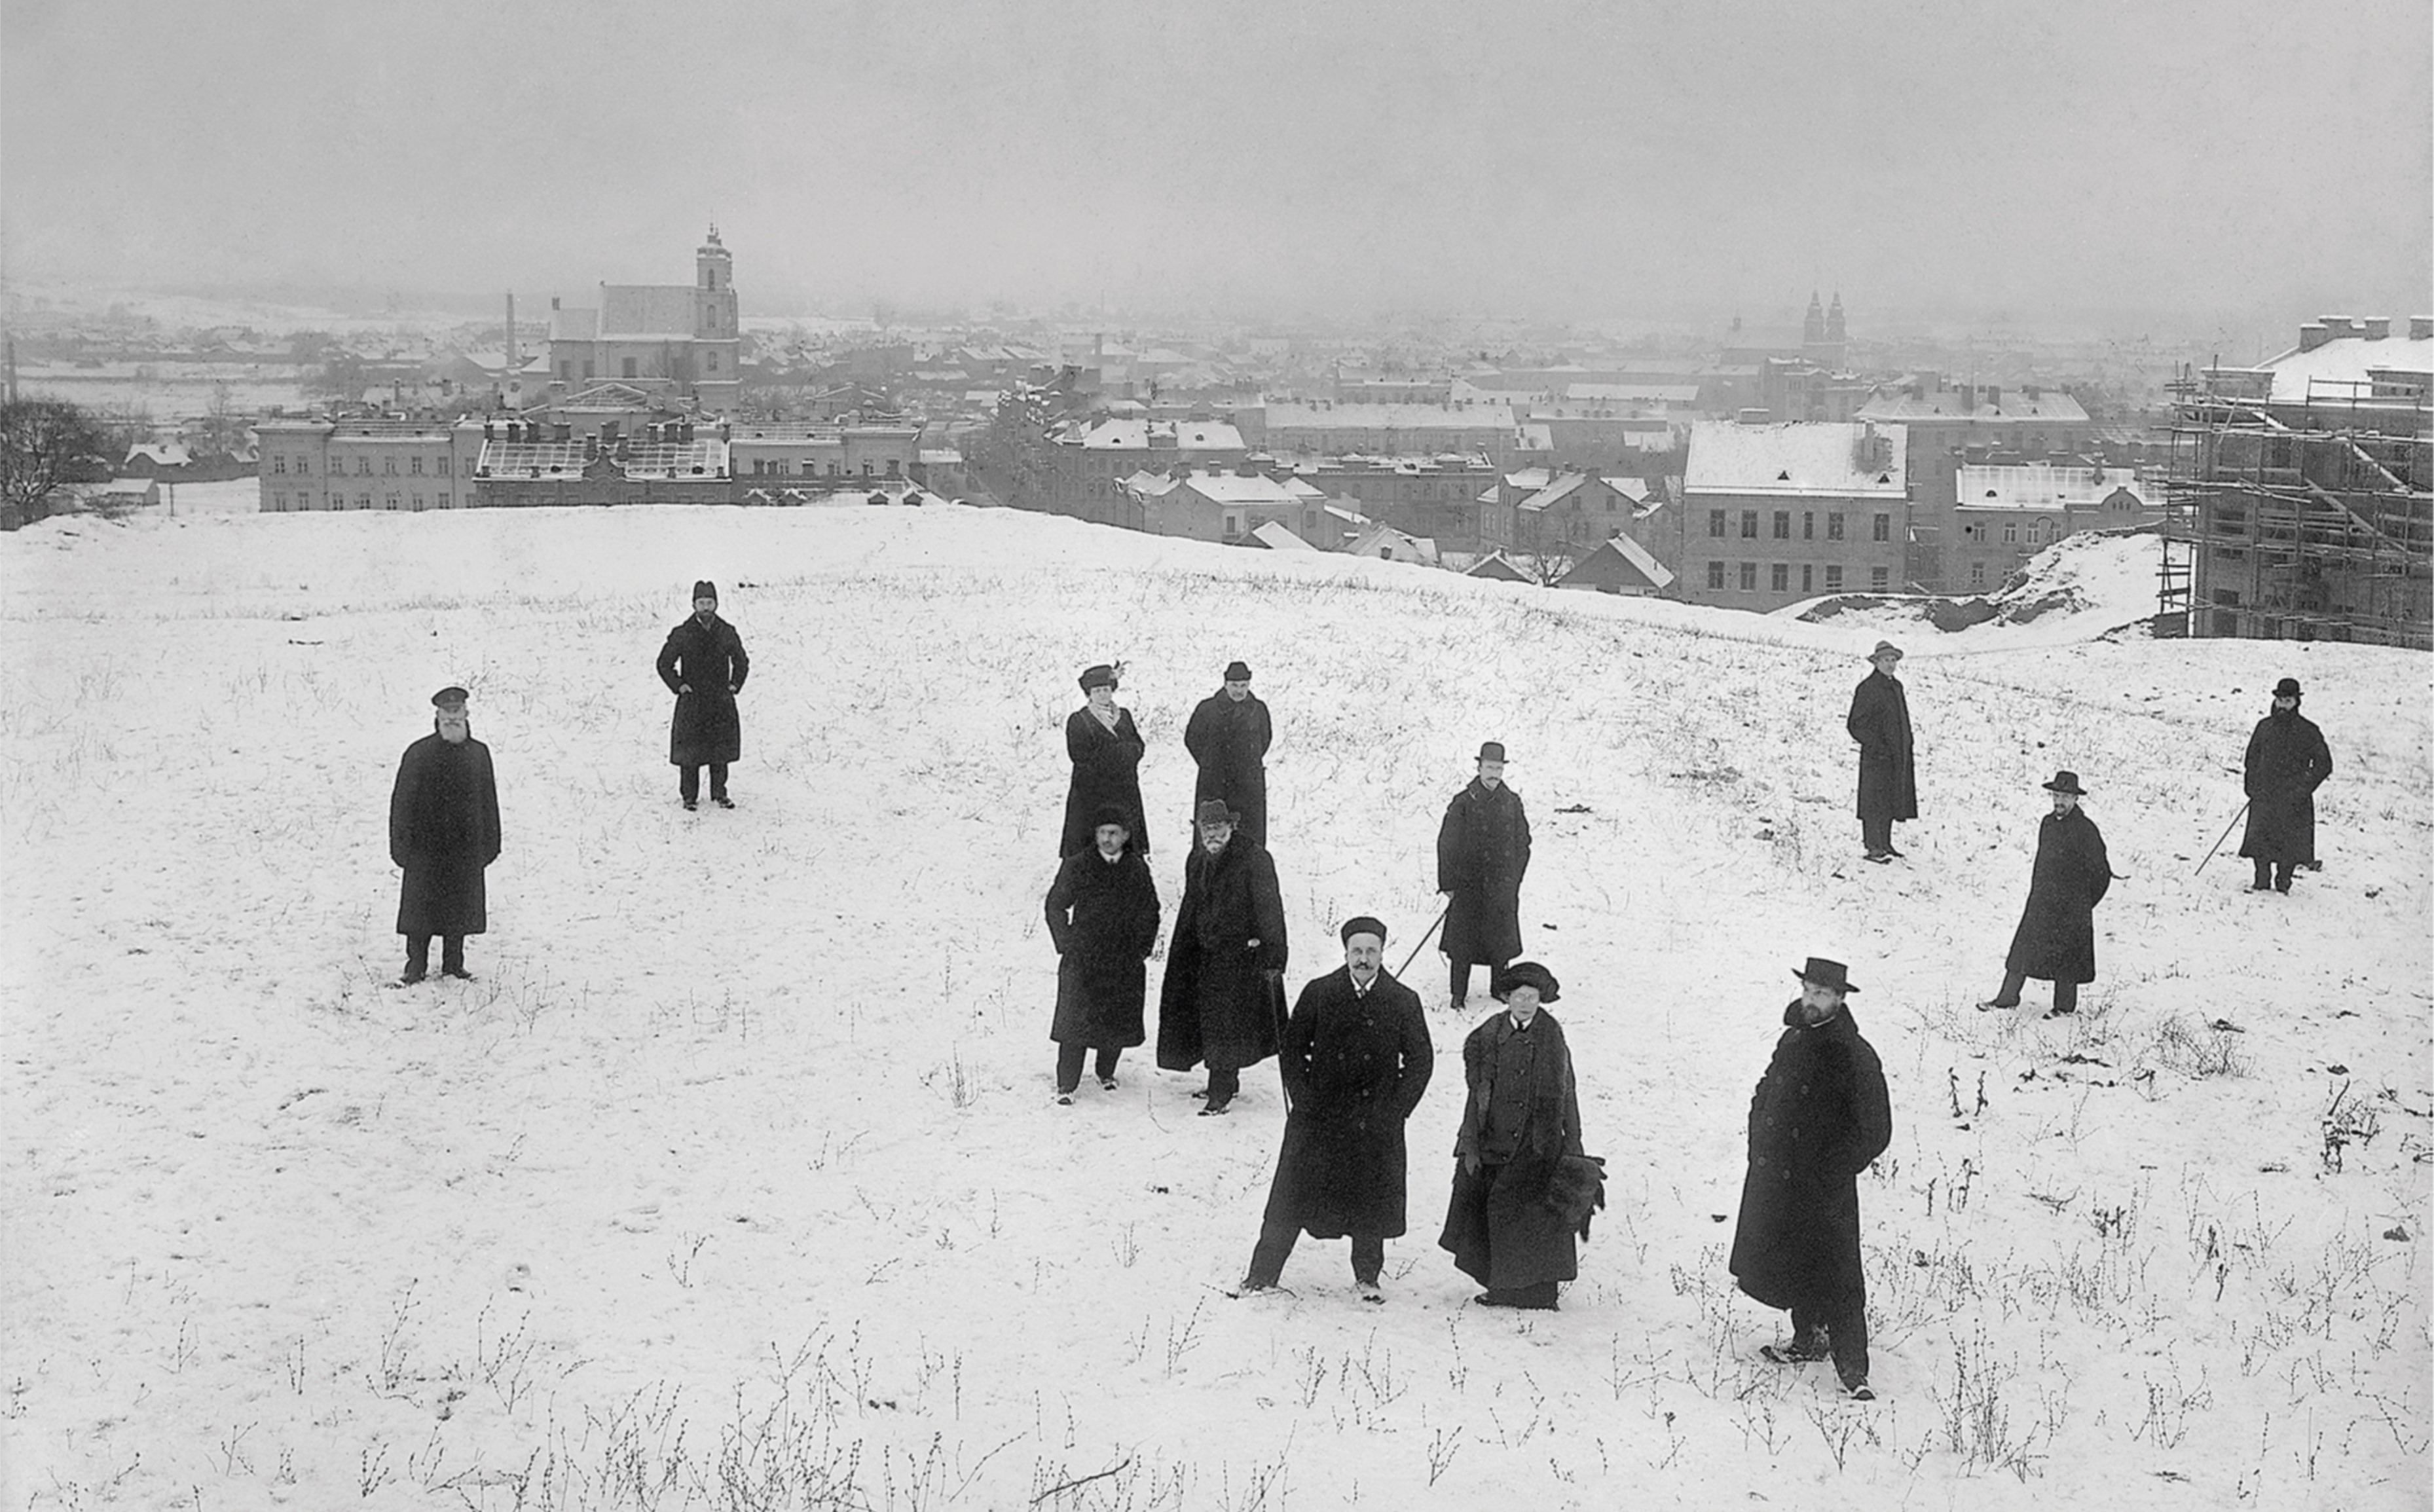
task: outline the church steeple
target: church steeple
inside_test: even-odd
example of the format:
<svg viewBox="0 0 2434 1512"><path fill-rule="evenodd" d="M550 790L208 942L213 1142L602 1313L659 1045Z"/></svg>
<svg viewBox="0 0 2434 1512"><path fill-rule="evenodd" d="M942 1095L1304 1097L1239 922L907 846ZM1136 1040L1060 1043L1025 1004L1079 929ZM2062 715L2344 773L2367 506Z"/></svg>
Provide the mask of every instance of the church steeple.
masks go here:
<svg viewBox="0 0 2434 1512"><path fill-rule="evenodd" d="M1830 342L1839 344L1846 342L1844 308L1838 290L1834 297L1826 319L1826 337Z"/></svg>
<svg viewBox="0 0 2434 1512"><path fill-rule="evenodd" d="M1817 292L1813 290L1805 318L1803 335L1804 344L1813 345L1822 342L1826 337L1826 324L1824 311Z"/></svg>

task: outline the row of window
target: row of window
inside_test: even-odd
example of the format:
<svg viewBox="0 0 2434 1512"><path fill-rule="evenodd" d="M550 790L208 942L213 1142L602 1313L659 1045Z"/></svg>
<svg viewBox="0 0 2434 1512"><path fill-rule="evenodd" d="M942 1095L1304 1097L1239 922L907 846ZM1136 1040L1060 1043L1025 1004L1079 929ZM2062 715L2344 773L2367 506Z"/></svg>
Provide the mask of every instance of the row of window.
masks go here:
<svg viewBox="0 0 2434 1512"><path fill-rule="evenodd" d="M299 455L291 458L283 454L276 454L270 458L273 475L311 475L310 455ZM452 458L443 455L431 458L433 475L451 476ZM426 457L417 455L408 457L407 475L425 475ZM370 456L356 456L354 476L373 476ZM398 456L383 456L382 475L398 475ZM344 457L331 461L326 470L329 475L343 475L346 472Z"/></svg>
<svg viewBox="0 0 2434 1512"><path fill-rule="evenodd" d="M454 494L443 490L436 495L387 493L382 496L381 507L390 510L407 509L420 511L431 507L451 508L455 507ZM374 495L368 492L357 493L351 497L342 492L334 491L320 496L322 508L336 510L351 508L368 510L374 507ZM308 490L291 494L274 490L271 498L272 512L313 510L316 507L316 495Z"/></svg>
<svg viewBox="0 0 2434 1512"><path fill-rule="evenodd" d="M1746 561L1736 564L1712 559L1706 563L1706 587L1717 592L1728 589L1728 570L1737 565L1737 587L1743 592L1758 592L1759 563ZM1822 573L1818 563L1796 563L1801 593L1842 592L1845 587L1843 567L1840 564L1823 564ZM1768 564L1767 592L1791 593L1794 564L1779 562ZM1890 587L1890 569L1884 565L1870 568L1870 588L1879 592Z"/></svg>
<svg viewBox="0 0 2434 1512"><path fill-rule="evenodd" d="M2040 519L2031 523L2026 538L2029 542L2041 544L2052 540L2059 540L2063 533L2061 527L2048 521ZM1990 527L1985 522L1963 524L1961 531L1964 539L1984 541L1990 539ZM2001 542L2008 544L2017 543L2023 539L2018 522L2004 522L2000 530Z"/></svg>
<svg viewBox="0 0 2434 1512"><path fill-rule="evenodd" d="M1772 517L1772 539L1792 540L1792 510L1774 510ZM1739 535L1743 539L1759 539L1760 510L1747 509L1740 511ZM1826 515L1826 538L1829 541L1846 540L1844 512L1828 510ZM1729 511L1723 509L1708 510L1708 536L1722 539L1728 535ZM1891 514L1880 512L1871 516L1872 541L1890 541ZM1817 538L1817 511L1800 511L1800 539L1812 540Z"/></svg>
<svg viewBox="0 0 2434 1512"><path fill-rule="evenodd" d="M750 470L753 475L793 475L788 458L766 459L755 457ZM891 458L886 461L883 476L893 478L900 476L901 459ZM831 458L826 464L825 475L832 477L844 475L840 462ZM876 472L873 461L866 458L861 462L861 475L866 477L883 475ZM818 475L814 462L806 458L800 470L801 476Z"/></svg>

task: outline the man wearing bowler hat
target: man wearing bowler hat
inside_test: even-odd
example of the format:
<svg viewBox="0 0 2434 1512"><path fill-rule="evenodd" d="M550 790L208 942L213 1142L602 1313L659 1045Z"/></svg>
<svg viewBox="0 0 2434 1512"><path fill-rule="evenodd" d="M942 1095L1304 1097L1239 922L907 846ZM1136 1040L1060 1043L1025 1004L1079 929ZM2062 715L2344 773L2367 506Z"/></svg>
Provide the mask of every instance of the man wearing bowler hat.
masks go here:
<svg viewBox="0 0 2434 1512"><path fill-rule="evenodd" d="M1881 865L1902 854L1892 844L1892 825L1897 821L1917 818L1912 733L1904 687L1894 674L1903 653L1889 641L1880 641L1869 656L1874 670L1856 686L1845 728L1860 748L1857 812L1862 825L1864 859Z"/></svg>
<svg viewBox="0 0 2434 1512"><path fill-rule="evenodd" d="M719 615L715 584L706 580L694 584L693 614L671 629L655 664L659 676L677 699L671 721L670 762L679 769L679 795L686 811L698 808L701 766L710 765L711 801L724 810L735 807L728 796L728 767L740 757L740 720L736 701L750 666L735 627Z"/></svg>
<svg viewBox="0 0 2434 1512"><path fill-rule="evenodd" d="M1348 1235L1355 1285L1363 1302L1380 1303L1383 1242L1406 1231L1407 1158L1404 1125L1417 1106L1432 1073L1432 1045L1418 995L1381 970L1386 926L1372 916L1349 919L1340 929L1346 963L1303 988L1284 1031L1278 1062L1289 1099L1288 1117L1260 1233L1239 1294L1273 1289L1301 1232L1324 1241Z"/></svg>
<svg viewBox="0 0 2434 1512"><path fill-rule="evenodd" d="M2295 868L2315 863L2313 794L2333 769L2328 748L2319 727L2298 712L2303 693L2296 679L2285 677L2273 688L2271 713L2255 726L2244 755L2244 782L2250 806L2239 854L2254 861L2253 890L2289 893Z"/></svg>
<svg viewBox="0 0 2434 1512"><path fill-rule="evenodd" d="M1288 962L1286 925L1274 862L1260 846L1238 833L1230 809L1212 799L1198 805L1197 842L1184 863L1184 891L1175 915L1161 988L1157 1063L1162 1070L1188 1071L1205 1061L1208 1070L1202 1116L1225 1116L1240 1089L1240 1071L1277 1053L1284 1013L1280 977Z"/></svg>
<svg viewBox="0 0 2434 1512"><path fill-rule="evenodd" d="M1466 1003L1473 964L1486 964L1492 975L1522 952L1517 897L1531 857L1531 833L1521 799L1503 781L1507 751L1500 742L1487 741L1477 754L1477 777L1452 799L1443 819L1437 844L1439 890L1448 901L1439 949L1449 962L1450 1008L1459 1010Z"/></svg>
<svg viewBox="0 0 2434 1512"><path fill-rule="evenodd" d="M393 786L388 829L390 857L403 873L396 928L406 943L406 966L397 985L409 986L426 979L430 941L435 935L443 939L442 974L471 981L464 958L464 936L487 932L486 868L501 851L500 816L489 747L471 736L467 689L452 685L433 695L434 730L405 748Z"/></svg>
<svg viewBox="0 0 2434 1512"><path fill-rule="evenodd" d="M1183 741L1197 765L1195 802L1214 799L1224 801L1236 813L1238 832L1265 848L1267 799L1263 759L1273 740L1269 708L1251 692L1251 669L1239 659L1226 667L1221 689L1197 704L1188 722Z"/></svg>
<svg viewBox="0 0 2434 1512"><path fill-rule="evenodd" d="M1997 995L1981 1007L2016 1008L2026 978L2049 979L2054 984L2051 1016L2075 1013L2079 986L2095 979L2093 909L2107 892L2112 876L2103 839L2090 817L2078 805L2085 792L2076 772L2065 769L2043 786L2052 799L2052 811L2041 821L2028 901L2007 956L2005 978Z"/></svg>
<svg viewBox="0 0 2434 1512"><path fill-rule="evenodd" d="M1795 973L1802 990L1783 1012L1784 1029L1750 1105L1748 1166L1728 1267L1742 1291L1763 1304L1790 1311L1793 1337L1759 1351L1779 1365L1831 1358L1843 1389L1855 1400L1871 1400L1857 1177L1887 1147L1893 1132L1890 1104L1879 1059L1854 1022L1846 999L1857 990L1843 963L1811 956Z"/></svg>

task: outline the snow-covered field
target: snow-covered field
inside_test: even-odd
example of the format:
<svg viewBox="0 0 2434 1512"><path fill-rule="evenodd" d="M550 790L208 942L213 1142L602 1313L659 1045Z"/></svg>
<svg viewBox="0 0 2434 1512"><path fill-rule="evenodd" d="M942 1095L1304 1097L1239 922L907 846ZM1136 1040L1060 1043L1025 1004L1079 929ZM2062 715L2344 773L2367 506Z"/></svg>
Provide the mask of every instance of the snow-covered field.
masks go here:
<svg viewBox="0 0 2434 1512"><path fill-rule="evenodd" d="M1844 708L1877 629L1518 590L1363 560L1235 552L1009 512L936 507L59 519L0 541L0 831L7 865L0 1507L744 1507L1833 1506L2425 1507L2428 1496L2429 733L2425 657L2353 646L2095 638L2142 612L2096 592L2076 621L1905 634L1925 810L1894 868L1859 866ZM1433 1006L1441 1070L1412 1125L1411 1234L1389 1245L1386 1308L1355 1301L1341 1246L1304 1241L1278 1297L1236 1302L1281 1123L1273 1069L1253 1071L1235 1118L1196 1120L1189 1078L1128 1057L1120 1092L1050 1104L1052 955L1043 925L1078 668L1117 657L1146 735L1154 870L1172 916L1191 787L1181 721L1239 655L1277 717L1271 820L1300 981L1339 962L1332 928L1355 911L1386 918L1394 965L1434 916L1432 835L1482 738L1504 740L1538 836L1523 919L1554 972L1611 1197L1558 1314L1487 1313L1437 1249L1469 1022ZM1845 959L1894 1091L1895 1142L1863 1186L1878 1402L1757 1360L1782 1319L1738 1297L1724 1272L1747 1104L1801 957ZM471 982L401 989L384 816L396 759L453 679L495 754L506 836ZM2023 896L2046 777L2080 771L2123 880L2099 912L2099 980L2075 1022L1980 1014ZM2240 746L2279 675L2301 677L2339 765L2320 798L2324 867L2286 898L2247 894L2242 862L2197 863L2239 804ZM734 813L678 810L653 656L696 576L713 577L753 657ZM1408 974L1433 1005L1443 990L1432 950Z"/></svg>

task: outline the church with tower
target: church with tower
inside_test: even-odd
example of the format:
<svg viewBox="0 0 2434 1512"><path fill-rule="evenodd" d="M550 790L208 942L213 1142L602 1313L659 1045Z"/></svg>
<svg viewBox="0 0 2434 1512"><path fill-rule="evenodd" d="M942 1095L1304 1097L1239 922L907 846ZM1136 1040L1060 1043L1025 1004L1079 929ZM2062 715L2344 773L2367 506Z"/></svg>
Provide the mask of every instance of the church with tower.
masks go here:
<svg viewBox="0 0 2434 1512"><path fill-rule="evenodd" d="M1817 293L1813 289L1804 321L1800 353L1805 359L1829 369L1840 369L1845 366L1847 348L1844 310L1838 289L1829 308L1821 308Z"/></svg>
<svg viewBox="0 0 2434 1512"><path fill-rule="evenodd" d="M597 301L590 307L566 306L553 298L550 323L550 396L557 401L599 384L616 383L656 399L690 401L706 413L733 411L740 399L740 323L731 256L713 225L696 253L695 278L690 285L599 284Z"/></svg>

